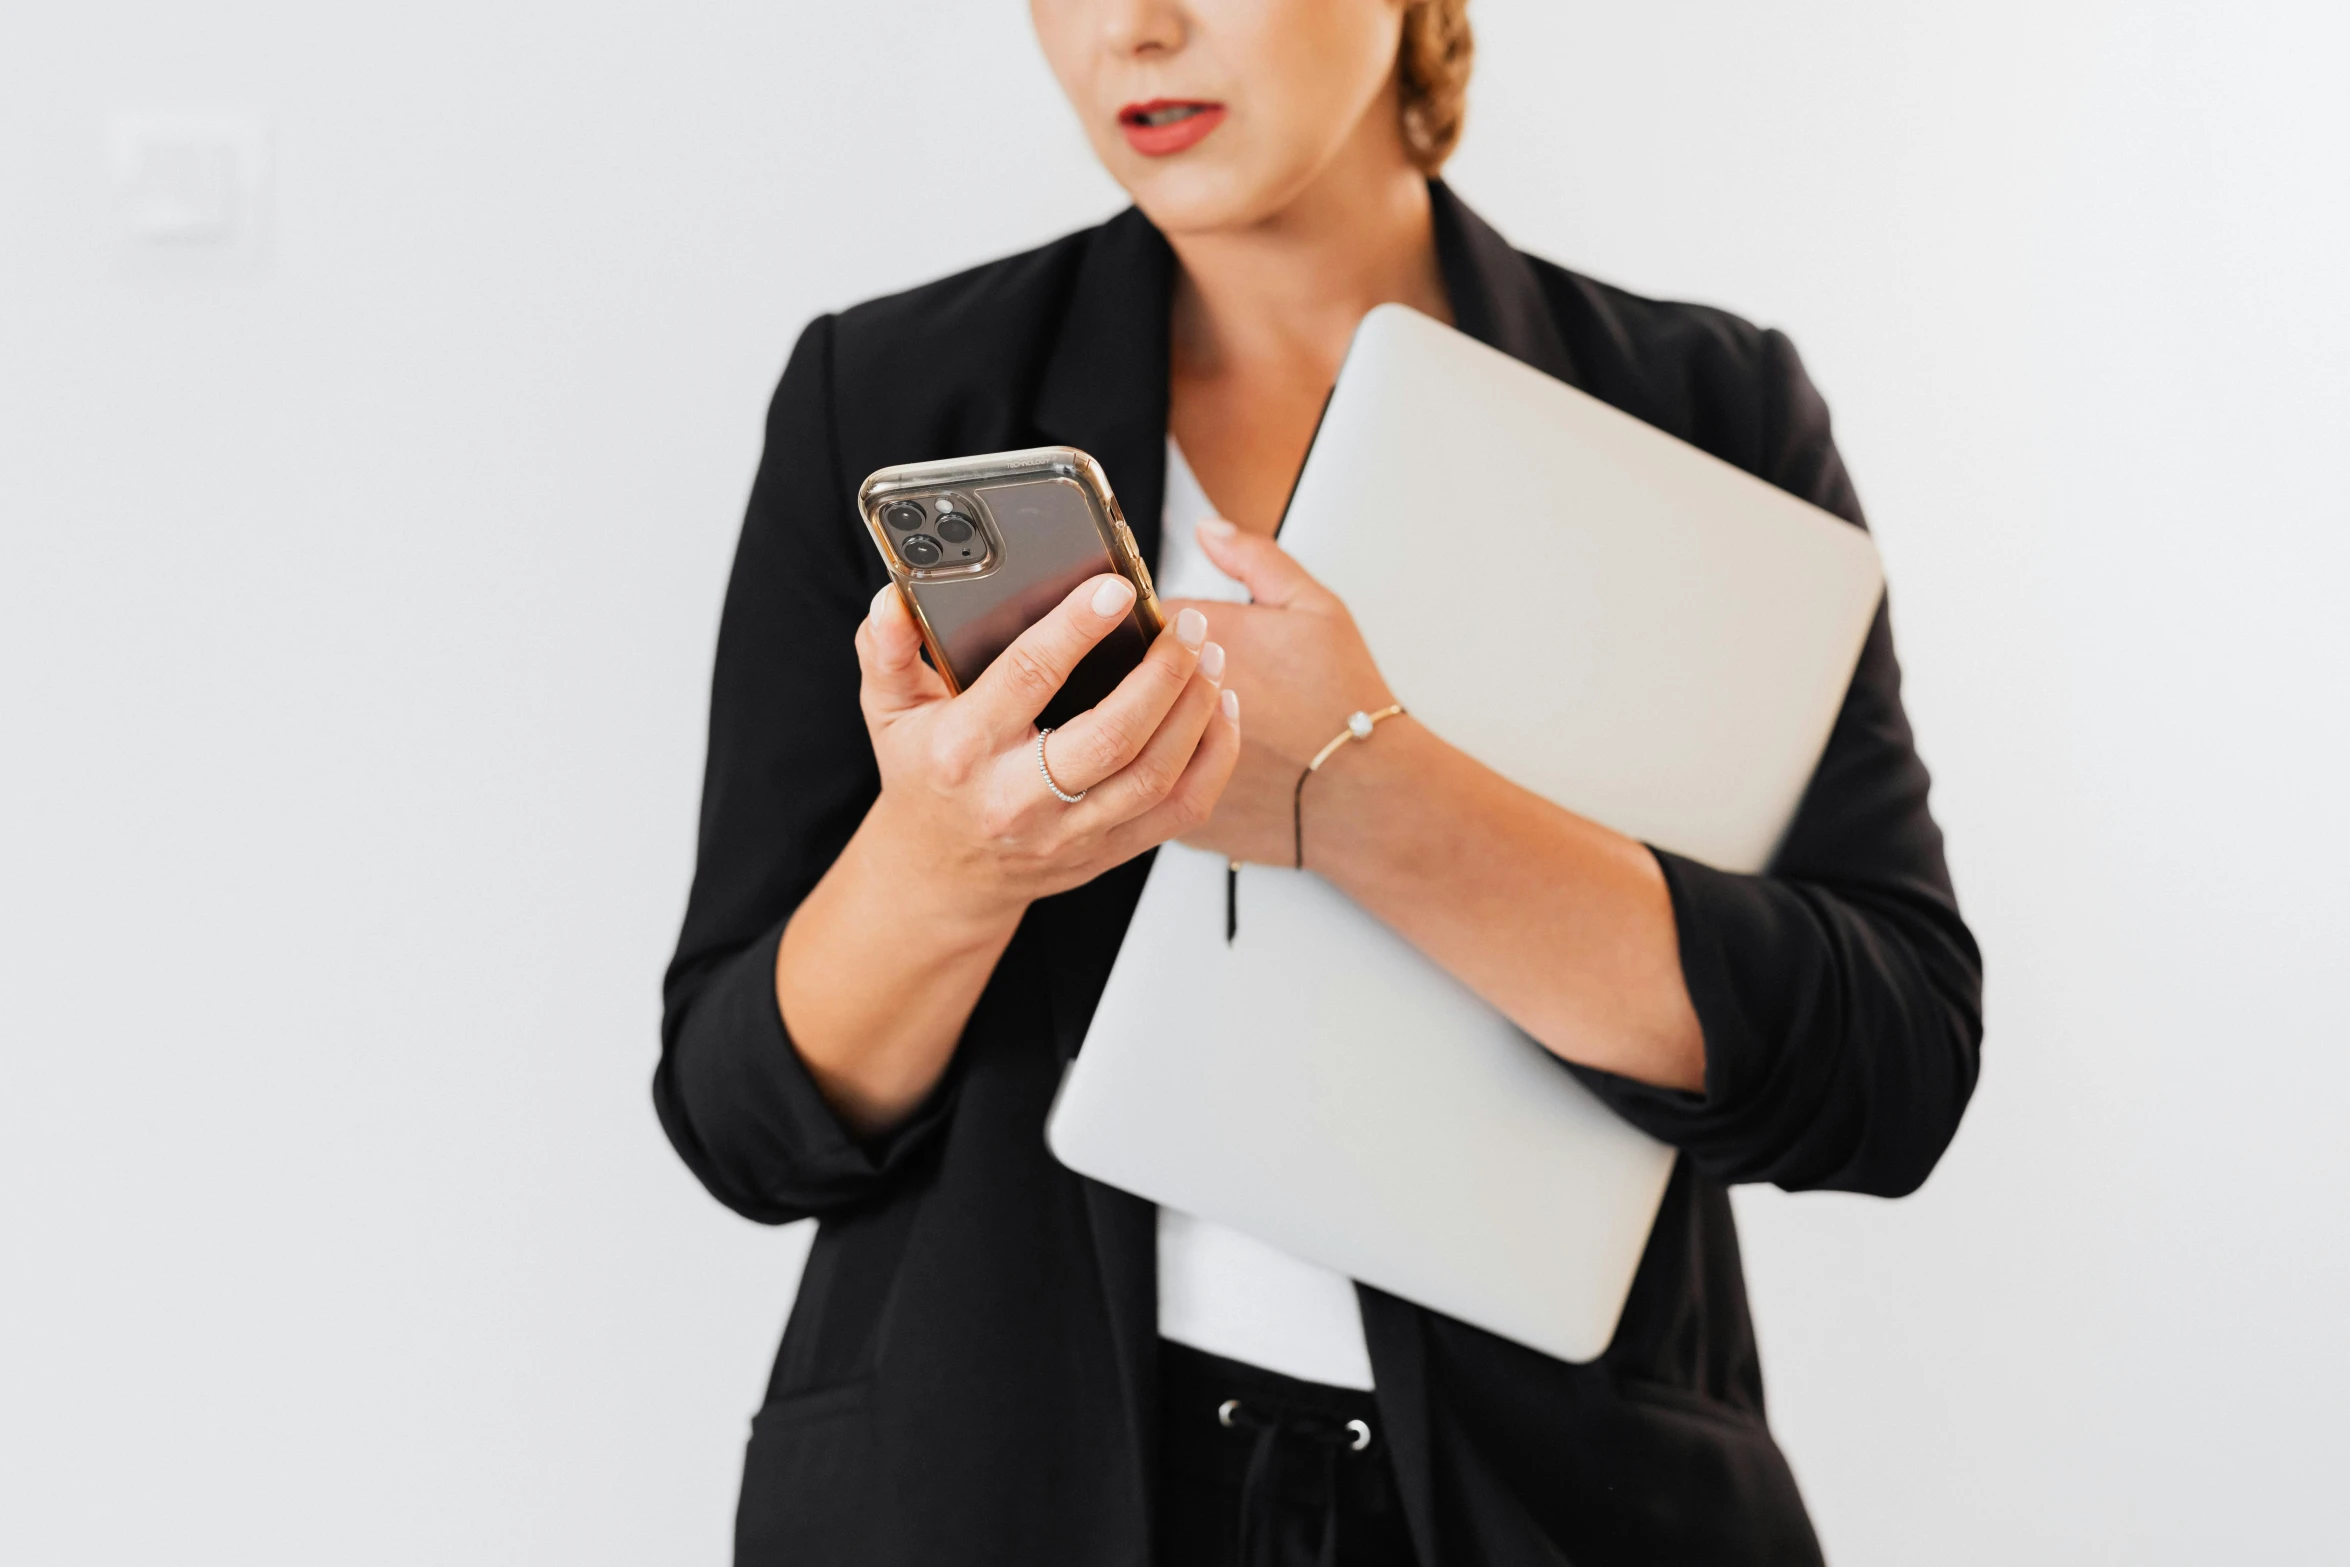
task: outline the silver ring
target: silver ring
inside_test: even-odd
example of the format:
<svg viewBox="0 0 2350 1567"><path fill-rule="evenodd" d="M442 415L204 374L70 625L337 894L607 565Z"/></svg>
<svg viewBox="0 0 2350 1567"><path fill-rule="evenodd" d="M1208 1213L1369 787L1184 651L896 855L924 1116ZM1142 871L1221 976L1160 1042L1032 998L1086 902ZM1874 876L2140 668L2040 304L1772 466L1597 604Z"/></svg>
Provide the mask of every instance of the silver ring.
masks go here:
<svg viewBox="0 0 2350 1567"><path fill-rule="evenodd" d="M1217 1412L1219 1423L1227 1429L1233 1426L1233 1415L1240 1408L1239 1400L1226 1400L1219 1407Z"/></svg>
<svg viewBox="0 0 2350 1567"><path fill-rule="evenodd" d="M1046 761L1045 748L1046 739L1053 730L1051 726L1040 729L1035 746L1036 760L1039 771L1050 792L1064 804L1075 804L1083 800L1089 791L1084 789L1073 793L1063 790L1053 776Z"/></svg>
<svg viewBox="0 0 2350 1567"><path fill-rule="evenodd" d="M1350 1419L1347 1423L1347 1429L1356 1434L1351 1450L1357 1452L1363 1451L1369 1446L1372 1439L1372 1433L1367 1423L1360 1419Z"/></svg>

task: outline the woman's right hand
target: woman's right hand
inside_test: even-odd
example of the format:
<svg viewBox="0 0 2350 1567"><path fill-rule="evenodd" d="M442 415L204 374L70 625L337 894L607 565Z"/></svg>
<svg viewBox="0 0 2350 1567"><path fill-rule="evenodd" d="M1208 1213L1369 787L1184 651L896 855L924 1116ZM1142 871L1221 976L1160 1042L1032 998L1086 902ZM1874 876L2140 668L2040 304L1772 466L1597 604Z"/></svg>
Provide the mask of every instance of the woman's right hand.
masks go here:
<svg viewBox="0 0 2350 1567"><path fill-rule="evenodd" d="M1036 718L1085 655L1131 611L1133 587L1107 574L1088 580L1013 644L960 696L920 658L918 633L894 586L883 588L857 634L862 706L882 779L881 793L842 852L787 923L777 950L774 988L787 1035L826 1100L856 1135L875 1135L901 1122L939 1082L981 994L1030 901L1069 888L1207 821L1239 755L1238 699L1219 685L1225 658L1198 610L1185 610L1106 699L1048 736L1048 766L1062 790L1086 797L1073 805L1055 797L1038 768Z"/></svg>
<svg viewBox="0 0 2350 1567"><path fill-rule="evenodd" d="M1121 577L1106 574L1087 580L1008 647L968 689L957 696L922 658L915 623L895 586L883 587L857 635L862 705L883 785L867 826L882 831L899 863L921 868L933 897L981 919L1013 919L1034 899L1074 887L1154 846L1202 826L1212 812L1239 754L1238 695L1220 688L1225 656L1198 609L1184 609L1108 697L1047 736L1044 754L1054 782L1083 801L1065 804L1039 774L1036 719L1086 654L1129 615L1135 589Z"/></svg>

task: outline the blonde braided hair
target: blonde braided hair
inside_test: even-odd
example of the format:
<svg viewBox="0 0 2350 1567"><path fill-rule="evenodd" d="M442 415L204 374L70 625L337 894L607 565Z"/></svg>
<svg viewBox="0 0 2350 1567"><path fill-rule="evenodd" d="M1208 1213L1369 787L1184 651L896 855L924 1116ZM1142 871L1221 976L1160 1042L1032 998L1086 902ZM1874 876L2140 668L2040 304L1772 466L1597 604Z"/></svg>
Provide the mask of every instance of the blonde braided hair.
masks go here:
<svg viewBox="0 0 2350 1567"><path fill-rule="evenodd" d="M1423 171L1433 175L1456 148L1463 128L1467 85L1473 63L1474 41L1467 15L1468 0L1407 0L1398 53L1400 103L1403 135L1410 158Z"/></svg>

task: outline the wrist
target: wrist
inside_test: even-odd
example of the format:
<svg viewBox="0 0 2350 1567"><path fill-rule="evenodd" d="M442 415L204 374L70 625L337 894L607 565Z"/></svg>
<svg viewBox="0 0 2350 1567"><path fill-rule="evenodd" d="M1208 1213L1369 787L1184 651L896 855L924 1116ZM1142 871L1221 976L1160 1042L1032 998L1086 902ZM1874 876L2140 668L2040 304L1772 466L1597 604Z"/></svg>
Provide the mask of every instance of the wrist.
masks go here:
<svg viewBox="0 0 2350 1567"><path fill-rule="evenodd" d="M876 800L842 857L855 859L860 880L866 882L871 895L894 906L907 923L921 928L925 946L948 949L999 947L1024 914L1031 897L1011 887L987 865L940 841L918 810L885 788Z"/></svg>
<svg viewBox="0 0 2350 1567"><path fill-rule="evenodd" d="M1408 849L1414 820L1425 816L1430 795L1439 780L1444 743L1410 714L1399 712L1377 722L1367 738L1352 738L1333 747L1318 769L1305 776L1295 798L1294 835L1303 851L1303 866L1342 886L1378 858Z"/></svg>

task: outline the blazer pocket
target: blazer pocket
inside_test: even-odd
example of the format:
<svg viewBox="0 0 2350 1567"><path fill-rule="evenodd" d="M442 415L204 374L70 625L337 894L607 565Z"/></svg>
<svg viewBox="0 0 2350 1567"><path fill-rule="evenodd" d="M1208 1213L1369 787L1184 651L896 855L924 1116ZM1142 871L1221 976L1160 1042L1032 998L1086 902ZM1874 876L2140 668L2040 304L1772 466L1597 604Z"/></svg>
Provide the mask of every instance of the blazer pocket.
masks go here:
<svg viewBox="0 0 2350 1567"><path fill-rule="evenodd" d="M816 1560L854 1560L870 1514L872 1380L868 1378L785 1396L762 1409L753 1419L736 1525L737 1566Z"/></svg>

